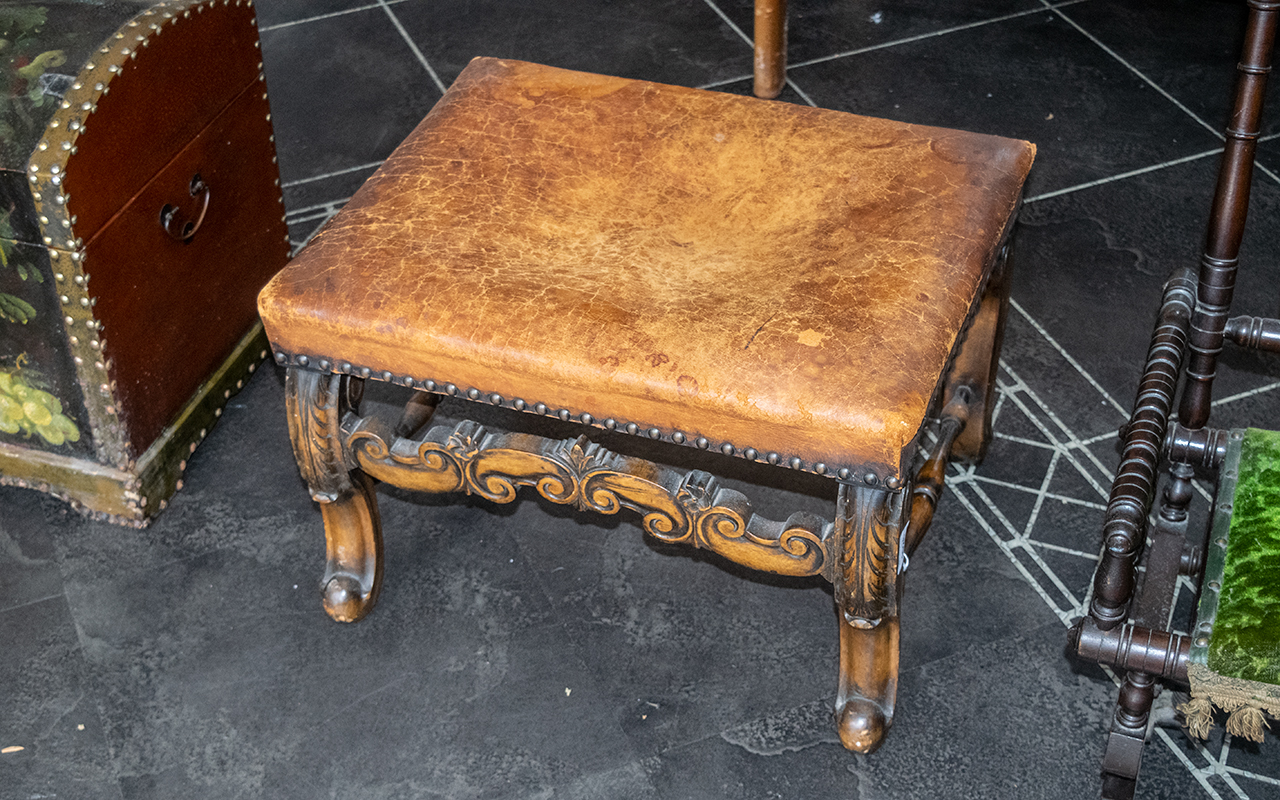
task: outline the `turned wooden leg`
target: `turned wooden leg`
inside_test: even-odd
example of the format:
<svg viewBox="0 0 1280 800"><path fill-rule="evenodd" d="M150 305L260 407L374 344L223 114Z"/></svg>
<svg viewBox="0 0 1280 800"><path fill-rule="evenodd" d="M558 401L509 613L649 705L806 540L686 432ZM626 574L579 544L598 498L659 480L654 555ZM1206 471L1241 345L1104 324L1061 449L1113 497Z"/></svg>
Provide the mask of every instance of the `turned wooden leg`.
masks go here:
<svg viewBox="0 0 1280 800"><path fill-rule="evenodd" d="M755 0L754 43L754 94L759 98L772 99L779 95L785 82L786 56L787 0Z"/></svg>
<svg viewBox="0 0 1280 800"><path fill-rule="evenodd" d="M323 601L326 612L338 622L355 622L371 611L380 588L382 575L382 548L379 516L372 481L360 471L349 469L343 446L340 426L342 415L358 405L363 382L347 376L290 368L286 376L286 403L292 443L299 468L314 500L320 503L327 544L327 561L322 583Z"/></svg>
<svg viewBox="0 0 1280 800"><path fill-rule="evenodd" d="M1140 767L1150 711L1154 697L1155 679L1152 675L1131 669L1126 675L1121 687L1104 757L1102 797L1106 800L1132 800Z"/></svg>
<svg viewBox="0 0 1280 800"><path fill-rule="evenodd" d="M898 575L903 499L909 492L895 494L866 486L841 485L835 527L840 555L835 578L836 600L840 615L840 648L839 685L835 707L838 733L846 749L867 754L877 749L892 722L897 689L899 644L898 595Z"/></svg>

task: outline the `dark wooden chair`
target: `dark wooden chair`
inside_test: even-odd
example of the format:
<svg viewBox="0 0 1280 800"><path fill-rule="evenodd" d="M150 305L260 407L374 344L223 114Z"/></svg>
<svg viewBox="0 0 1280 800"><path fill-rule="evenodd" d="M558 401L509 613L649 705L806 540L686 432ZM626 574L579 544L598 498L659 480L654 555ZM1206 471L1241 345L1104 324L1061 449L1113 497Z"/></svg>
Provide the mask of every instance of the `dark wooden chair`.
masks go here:
<svg viewBox="0 0 1280 800"><path fill-rule="evenodd" d="M996 359L1008 297L1007 242L1035 148L1024 142L509 61L477 59L468 66L429 115L330 223L260 294L259 307L278 363L287 367L288 412L298 465L322 511L328 545L323 604L334 619L353 622L370 611L381 581L380 532L372 479L423 492L464 492L507 503L526 485L550 501L605 513L637 511L649 535L706 549L754 569L794 576L821 575L834 584L841 622L837 719L843 744L864 753L875 748L892 721L896 694L900 573L931 519L947 458L979 459L988 441ZM839 485L834 521L799 512L779 522L755 516L747 499L703 470L682 471L604 449L590 438L602 430L665 443L675 461L688 448L821 476ZM431 410L442 395L579 424L581 434L559 440L477 424L431 425ZM361 386L371 379L418 389L400 424L358 411ZM928 461L918 458L932 421L938 419L938 440Z"/></svg>
<svg viewBox="0 0 1280 800"><path fill-rule="evenodd" d="M1229 713L1227 732L1260 741L1266 713L1280 715L1280 546L1280 433L1255 430L1219 430L1208 426L1216 363L1225 343L1280 353L1280 320L1229 316L1248 204L1262 101L1280 13L1280 1L1248 0L1249 15L1232 112L1199 275L1189 268L1176 271L1167 283L1133 413L1123 431L1122 461L1111 492L1103 530L1104 548L1087 617L1072 627L1071 646L1078 656L1125 672L1104 758L1102 797L1132 798L1157 685L1161 679L1190 688L1192 700L1181 707L1192 735L1203 736L1213 723L1213 706ZM1207 532L1188 533L1188 507L1193 495L1191 480L1198 474L1217 477L1217 494ZM1169 624L1178 575L1187 575L1201 587L1195 619L1188 634L1173 633ZM1162 471L1164 488L1154 524L1147 522ZM1176 418L1172 409L1181 386Z"/></svg>

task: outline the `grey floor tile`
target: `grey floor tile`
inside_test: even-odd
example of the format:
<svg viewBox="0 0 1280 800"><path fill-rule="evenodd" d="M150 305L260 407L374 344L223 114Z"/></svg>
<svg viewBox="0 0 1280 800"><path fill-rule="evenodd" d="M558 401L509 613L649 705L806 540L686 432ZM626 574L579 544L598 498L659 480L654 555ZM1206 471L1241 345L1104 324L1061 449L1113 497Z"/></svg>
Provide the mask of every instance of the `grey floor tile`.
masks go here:
<svg viewBox="0 0 1280 800"><path fill-rule="evenodd" d="M356 12L367 7L379 5L376 0L259 0L255 3L259 28L265 30L299 24L306 24L318 18ZM403 2L403 0L390 0L391 3Z"/></svg>
<svg viewBox="0 0 1280 800"><path fill-rule="evenodd" d="M85 676L85 664L75 624L65 598L59 596L0 612L0 727L0 781L0 797L25 798L65 797L110 800L120 797L113 762L98 705L100 699Z"/></svg>
<svg viewBox="0 0 1280 800"><path fill-rule="evenodd" d="M1014 276L1014 299L1069 353L1085 363L1089 373L1123 408L1129 408L1136 390L1164 281L1175 268L1198 266L1217 160L1204 159L1028 205L1021 218L1018 243L1019 269ZM1270 314L1275 303L1276 264L1280 264L1280 228L1270 223L1280 189L1257 182L1253 212L1240 258L1251 267L1239 275L1237 313ZM1249 355L1227 353L1215 395L1224 397L1275 381L1280 364ZM1005 359L1016 365L1020 343L1032 339L1012 340ZM1245 368L1231 369L1233 360ZM1143 213L1128 213L1138 207Z"/></svg>
<svg viewBox="0 0 1280 800"><path fill-rule="evenodd" d="M282 181L287 182L366 164L386 157L425 115L442 93L382 7L377 6L348 14L264 32L261 38L264 64L270 95Z"/></svg>
<svg viewBox="0 0 1280 800"><path fill-rule="evenodd" d="M1054 13L1044 12L790 70L790 77L821 106L926 125L963 129L1029 140L1038 146L1037 163L1025 187L1028 198L1195 153L1215 146L1219 140ZM851 77L863 72L889 78L862 83Z"/></svg>
<svg viewBox="0 0 1280 800"><path fill-rule="evenodd" d="M488 56L538 62L558 67L685 85L697 85L750 73L751 47L717 16L708 3L677 0L437 0L430 3L408 3L395 7L395 14L446 83L450 83L474 56Z"/></svg>
<svg viewBox="0 0 1280 800"><path fill-rule="evenodd" d="M831 0L793 0L789 4L788 59L793 65L866 48L881 47L908 39L928 37L957 27L978 25L1007 16L1040 9L1044 6L1037 0L984 0L962 3L938 3L927 0L909 0L887 4L862 0L835 2ZM739 27L750 36L754 25L754 3L749 0L714 0Z"/></svg>
<svg viewBox="0 0 1280 800"><path fill-rule="evenodd" d="M1123 2L1092 2L1062 7L1062 13L1086 30L1217 132L1225 130L1236 74L1234 66L1239 56L1247 10L1243 4L1224 0L1127 0ZM1264 116L1264 135L1280 130L1280 121L1272 114ZM1280 98L1280 92L1272 82L1267 95L1270 99Z"/></svg>
<svg viewBox="0 0 1280 800"><path fill-rule="evenodd" d="M62 582L57 561L53 527L46 521L44 509L58 515L58 504L49 505L50 499L28 490L10 487L0 487L0 506L10 511L0 520L0 571L5 577L0 583L0 613L62 594Z"/></svg>

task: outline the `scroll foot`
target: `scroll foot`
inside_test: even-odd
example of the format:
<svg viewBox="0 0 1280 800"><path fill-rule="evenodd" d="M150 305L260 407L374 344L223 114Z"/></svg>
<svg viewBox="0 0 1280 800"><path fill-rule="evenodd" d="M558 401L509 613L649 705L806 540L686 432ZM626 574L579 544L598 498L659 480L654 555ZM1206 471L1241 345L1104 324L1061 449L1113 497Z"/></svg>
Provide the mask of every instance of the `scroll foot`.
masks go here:
<svg viewBox="0 0 1280 800"><path fill-rule="evenodd" d="M845 748L858 753L869 754L879 747L887 730L889 724L882 709L870 700L855 697L850 699L837 713L837 727L840 740Z"/></svg>
<svg viewBox="0 0 1280 800"><path fill-rule="evenodd" d="M855 752L869 754L877 749L892 723L897 691L899 643L899 625L897 617L892 617L866 627L841 619L840 668L839 691L836 700L836 719L838 734L845 748Z"/></svg>
<svg viewBox="0 0 1280 800"><path fill-rule="evenodd" d="M330 617L339 622L356 622L372 611L381 587L383 563L380 521L371 479L357 472L351 474L354 492L337 500L321 504L327 546L327 563L322 583L324 608Z"/></svg>

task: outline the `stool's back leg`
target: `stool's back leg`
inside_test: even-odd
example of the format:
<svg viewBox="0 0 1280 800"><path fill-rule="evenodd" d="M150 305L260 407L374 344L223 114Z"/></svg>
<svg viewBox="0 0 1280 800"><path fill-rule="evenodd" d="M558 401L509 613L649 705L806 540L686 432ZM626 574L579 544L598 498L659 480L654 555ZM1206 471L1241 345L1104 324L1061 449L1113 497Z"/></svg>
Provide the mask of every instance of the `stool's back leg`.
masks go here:
<svg viewBox="0 0 1280 800"><path fill-rule="evenodd" d="M957 436L951 450L952 457L969 462L980 462L984 456L992 435L992 413L994 408L998 363L1009 306L1011 241L1006 241L998 256L979 307L966 333L949 374L943 400L945 404L952 402L959 391L964 390L969 394L964 403L968 406L967 422Z"/></svg>

